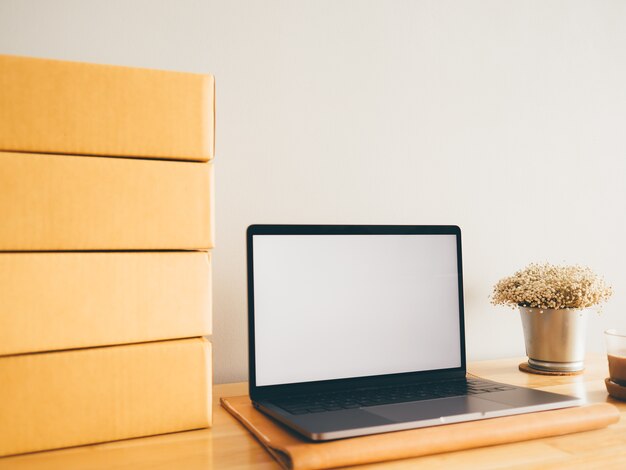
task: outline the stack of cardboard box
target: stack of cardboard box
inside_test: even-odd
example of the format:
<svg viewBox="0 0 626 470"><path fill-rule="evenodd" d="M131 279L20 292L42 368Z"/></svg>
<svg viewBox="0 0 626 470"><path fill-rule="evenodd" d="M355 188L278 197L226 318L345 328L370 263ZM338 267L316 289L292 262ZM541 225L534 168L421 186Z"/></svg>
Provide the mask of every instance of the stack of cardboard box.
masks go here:
<svg viewBox="0 0 626 470"><path fill-rule="evenodd" d="M211 334L211 270L209 250L213 247L213 215L214 81L212 76L5 56L0 56L0 456L34 451L206 427L211 424L211 348L204 336Z"/></svg>

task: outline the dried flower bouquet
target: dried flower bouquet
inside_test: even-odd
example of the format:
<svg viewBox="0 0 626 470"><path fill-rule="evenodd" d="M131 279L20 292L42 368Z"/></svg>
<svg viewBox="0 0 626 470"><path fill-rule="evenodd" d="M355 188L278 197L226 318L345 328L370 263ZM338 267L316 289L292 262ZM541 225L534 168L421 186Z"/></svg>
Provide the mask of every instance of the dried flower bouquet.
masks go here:
<svg viewBox="0 0 626 470"><path fill-rule="evenodd" d="M606 285L603 279L598 276L589 268L576 265L570 266L560 266L547 263L543 264L533 263L511 276L500 280L494 287L490 302L495 305L505 305L513 307L524 307L550 309L583 309L597 305L609 299L612 294L612 288Z"/></svg>

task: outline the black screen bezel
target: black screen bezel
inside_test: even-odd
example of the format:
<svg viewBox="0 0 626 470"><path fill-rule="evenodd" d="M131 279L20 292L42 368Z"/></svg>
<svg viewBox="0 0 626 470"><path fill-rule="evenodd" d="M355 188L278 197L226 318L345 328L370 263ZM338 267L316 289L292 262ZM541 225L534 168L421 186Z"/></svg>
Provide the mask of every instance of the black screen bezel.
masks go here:
<svg viewBox="0 0 626 470"><path fill-rule="evenodd" d="M464 377L466 373L463 284L461 248L461 229L454 225L275 225L255 224L248 227L246 236L247 248L248 327L249 391L250 397L254 400L268 399L292 394L322 392L350 388L360 388L409 383ZM382 375L373 376L265 386L256 386L256 373L254 305L253 236L258 235L362 235L386 235L420 235L441 234L456 235L458 280L461 366L456 368Z"/></svg>

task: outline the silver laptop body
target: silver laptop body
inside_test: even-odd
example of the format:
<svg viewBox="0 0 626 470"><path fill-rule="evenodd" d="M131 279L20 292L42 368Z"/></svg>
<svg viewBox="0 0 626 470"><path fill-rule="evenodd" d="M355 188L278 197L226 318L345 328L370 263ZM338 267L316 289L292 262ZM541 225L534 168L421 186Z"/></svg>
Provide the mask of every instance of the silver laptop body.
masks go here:
<svg viewBox="0 0 626 470"><path fill-rule="evenodd" d="M461 249L461 231L455 226L251 225L247 232L249 351L250 395L255 407L311 440L320 441L568 407L583 404L579 398L472 378L466 374Z"/></svg>

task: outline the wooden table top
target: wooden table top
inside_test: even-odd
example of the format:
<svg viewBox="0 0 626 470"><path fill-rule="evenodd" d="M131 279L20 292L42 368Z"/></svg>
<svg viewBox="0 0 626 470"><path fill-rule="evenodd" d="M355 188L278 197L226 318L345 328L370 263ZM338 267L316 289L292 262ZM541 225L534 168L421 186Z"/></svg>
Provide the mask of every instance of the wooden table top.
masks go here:
<svg viewBox="0 0 626 470"><path fill-rule="evenodd" d="M497 381L586 397L589 402L610 402L619 407L622 418L620 422L607 428L589 432L429 456L357 467L362 470L376 468L404 468L408 466L423 468L475 468L486 469L505 468L510 469L533 468L551 469L626 468L626 404L612 399L605 393L604 378L609 374L605 355L594 354L587 357L585 374L577 376L546 376L526 374L517 369L523 358L495 360L470 363L468 370L475 375ZM0 459L0 470L79 469L168 469L177 468L194 470L209 469L280 469L278 465L253 437L219 405L219 397L241 395L247 392L246 383L220 385L214 386L214 423L211 429L177 433L53 451L36 453Z"/></svg>

